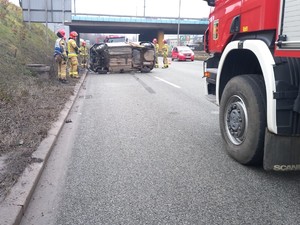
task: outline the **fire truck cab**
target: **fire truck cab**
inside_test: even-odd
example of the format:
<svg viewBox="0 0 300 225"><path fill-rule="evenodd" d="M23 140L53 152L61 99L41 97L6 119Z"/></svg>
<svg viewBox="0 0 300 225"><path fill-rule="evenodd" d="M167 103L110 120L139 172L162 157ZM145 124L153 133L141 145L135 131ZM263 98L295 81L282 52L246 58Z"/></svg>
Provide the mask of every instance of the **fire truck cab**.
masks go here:
<svg viewBox="0 0 300 225"><path fill-rule="evenodd" d="M286 0L205 0L211 8L208 28L205 34L204 47L206 52L210 54L210 58L204 62L204 76L206 80L206 95L220 107L219 119L221 133L228 153L233 158L244 165L263 164L265 170L287 171L294 170L300 170L300 28L299 24L300 18L300 1Z"/></svg>

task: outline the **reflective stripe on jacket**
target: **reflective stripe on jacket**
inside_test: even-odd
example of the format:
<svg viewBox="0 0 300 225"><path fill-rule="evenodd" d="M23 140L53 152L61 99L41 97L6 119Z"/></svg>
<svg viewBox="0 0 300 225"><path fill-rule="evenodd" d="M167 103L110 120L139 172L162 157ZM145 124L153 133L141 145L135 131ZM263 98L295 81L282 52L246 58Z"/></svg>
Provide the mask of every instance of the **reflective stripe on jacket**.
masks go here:
<svg viewBox="0 0 300 225"><path fill-rule="evenodd" d="M76 42L74 39L69 39L68 44L68 54L69 58L76 56L77 56L76 49L78 49Z"/></svg>

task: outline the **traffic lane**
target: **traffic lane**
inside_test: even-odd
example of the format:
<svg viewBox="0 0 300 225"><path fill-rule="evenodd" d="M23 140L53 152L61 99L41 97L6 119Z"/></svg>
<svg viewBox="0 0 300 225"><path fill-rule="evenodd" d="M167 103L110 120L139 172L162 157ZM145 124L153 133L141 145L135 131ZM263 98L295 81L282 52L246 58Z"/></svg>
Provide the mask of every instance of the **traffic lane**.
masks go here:
<svg viewBox="0 0 300 225"><path fill-rule="evenodd" d="M272 201L268 200L263 200L266 204L262 204L259 208L254 205L255 210L261 208L263 209L265 205L267 206L264 211L270 208L275 211L279 211L285 207L288 208L293 208L289 214L281 220L276 218L275 219L271 219L266 216L264 219L267 218L265 221L269 222L271 220L273 225L275 220L276 222L275 224L284 224L288 221L293 221L293 223L300 221L295 217L296 210L295 206L299 203L299 198L296 193L299 192L299 185L296 184L299 182L299 174L295 173L281 174L275 173L275 174L264 171L262 171L263 176L267 176L271 175L271 179L272 185L277 185L276 182L282 182L282 185L277 189L289 193L291 189L293 194L293 198L287 197L289 203L281 205L282 204L278 202L278 209L275 210L277 204L268 204L274 200L274 197ZM172 67L176 69L176 73L169 74L165 73L160 74L159 76L175 85L180 85L180 91L189 96L193 98L199 94L198 87L204 87L205 80L196 75L195 71L200 71L201 75L203 70L202 65L203 62L198 62L194 63L188 62L179 62L176 64L172 63ZM201 96L198 102L205 107L206 103L203 102L203 100L207 101L204 96L204 90L200 88ZM256 172L261 172L261 168L246 167L242 166L242 168L250 169ZM218 114L218 107L216 110L210 112L213 114ZM222 154L226 154L226 151L223 147ZM208 115L210 115L205 113L200 115ZM286 182L290 183L286 187ZM296 201L294 202L293 200L296 196ZM271 187L270 192L274 191ZM208 120L212 118L207 117ZM218 168L215 170L219 172ZM277 180L274 182L273 178ZM280 202L285 198L284 196ZM186 90L190 90L187 93ZM239 170L235 171L239 173ZM279 180L283 178L282 181ZM283 221L282 223L278 221ZM185 82L181 82L184 80ZM266 182L269 180L265 180ZM262 191L265 189L261 189ZM271 195L275 193L271 193Z"/></svg>
<svg viewBox="0 0 300 225"><path fill-rule="evenodd" d="M91 83L93 87L87 86L87 93L89 89L92 97L86 100L84 107L88 112L86 116L83 111L81 118L85 122L80 125L80 130L88 130L75 139L81 144L85 143L80 154L76 157L78 161L70 171L74 171L78 178L86 177L87 180L74 182L87 184L81 190L77 190L74 195L90 193L89 199L99 198L98 204L104 199L100 206L104 207L101 211L108 210L106 215L98 221L113 223L126 220L126 215L135 216L136 206L141 205L137 208L145 207L143 214L149 214L146 207L155 212L157 208L151 200L157 192L158 203L162 205L165 200L160 197L159 191L169 193L168 189L173 188L172 182L176 182L177 170L183 175L186 166L181 162L188 161L186 154L198 143L189 141L190 136L196 135L196 133L185 134L186 125L181 114L187 116L194 111L186 109L189 107L183 107L178 110L178 103L169 96L158 95L159 91L155 88L157 94L150 94L134 78L126 77L126 75L102 76L98 84L95 78ZM95 170L98 175L99 183L91 183L90 178L85 175ZM79 212L89 206L90 203L88 199L85 205L75 210L70 211ZM122 208L120 215L114 218L109 214L115 214L118 208ZM75 202L62 201L66 203L64 207L76 205ZM174 120L178 121L185 126L176 126ZM147 216L143 215L146 221L152 221ZM67 195L72 189L72 185L67 192ZM94 193L95 189L100 191L100 193ZM183 101L181 105L185 105L187 101ZM68 217L75 218L76 214ZM115 200L116 204L109 204ZM75 147L79 144L76 140ZM161 210L166 207L161 205ZM171 198L167 204L171 204ZM79 145L76 152L80 150ZM73 182L68 180L67 184ZM198 147L193 148L198 151ZM73 196L69 200L74 200ZM100 146L101 152L97 147ZM164 103L162 105L159 99ZM165 212L161 214L162 218ZM82 204L82 196L80 201Z"/></svg>
<svg viewBox="0 0 300 225"><path fill-rule="evenodd" d="M147 74L156 78L157 79L161 79L174 85L180 88L186 94L192 97L193 96L199 102L203 102L207 101L205 97L205 79L201 77L203 77L203 61L187 62L183 62L173 62L168 69L154 69L151 73Z"/></svg>
<svg viewBox="0 0 300 225"><path fill-rule="evenodd" d="M171 64L173 65L169 68L174 68L178 72L170 74L163 73L158 77L162 77L169 82L176 85L180 85L180 91L187 95L194 97L198 95L199 93L201 94L199 101L204 106L207 104L202 101L206 100L204 96L204 89L200 88L200 92L198 87L205 87L204 86L205 79L199 78L198 74L194 71L200 71L200 74L202 74L203 68L203 62L179 62ZM276 178L282 179L283 177L282 186L277 190L283 190L288 193L292 190L293 196L292 198L289 197L287 198L289 203L281 205L281 203L278 203L279 206L277 210L278 211L285 207L294 209L290 211L295 212L295 207L299 202L299 198L296 193L299 192L299 185L296 183L299 182L299 174L295 173L281 174L275 173L275 174L263 171L262 172L264 177L270 175L277 180L276 182L271 179L273 185L276 185L277 181L282 182ZM300 221L289 213L288 212L288 216L281 220L271 219L272 222L276 221L283 221L283 225L288 221ZM266 201L267 209L271 207L273 211L277 207L276 204L269 204L270 201ZM252 169L257 170L260 172L262 168L244 167L241 168ZM210 112L213 114L218 114L218 107L216 110ZM222 154L226 154L226 150L222 148ZM285 186L287 181L290 185ZM296 197L296 202L293 201L294 197ZM270 191L274 191L271 187ZM270 219L265 220L270 222ZM284 196L280 202L285 198ZM190 90L187 93L186 90ZM181 82L184 80L185 82ZM200 114L203 116L204 114ZM210 119L209 117L206 119Z"/></svg>
<svg viewBox="0 0 300 225"><path fill-rule="evenodd" d="M193 86L193 82L197 82L203 80L203 61L192 61L194 62L188 61L178 61L180 62L174 61L176 62L172 62L172 63L168 69L155 69L151 72L154 73L161 72L162 70L162 76L166 76L166 77L170 76L170 79L175 79L170 81L172 81L176 83L181 83L187 84L190 88L196 87L195 83ZM175 82L175 80L178 80L178 82Z"/></svg>
<svg viewBox="0 0 300 225"><path fill-rule="evenodd" d="M252 223L263 224L279 224L299 222L296 216L299 203L299 176L294 174L279 174L267 173L261 170L241 166L230 159L224 152L218 129L218 115L213 113L208 117L201 117L202 111L209 112L216 109L208 101L206 105L195 104L188 95L182 94L181 90L165 84L149 77L137 75L145 85L156 92L152 94L131 75L123 74L104 76L88 76L87 97L84 102L79 129L76 135L71 163L69 167L64 197L61 201L61 211L57 224L77 224L92 223L109 224L174 223L199 224L203 223L228 224Z"/></svg>
<svg viewBox="0 0 300 225"><path fill-rule="evenodd" d="M187 97L179 94L164 97L151 94L138 84L130 81L135 80L126 75L114 76L102 76L99 83L93 81L91 86L96 87L101 99L94 97L86 100L84 108L93 111L97 117L96 121L87 121L94 116L82 114L82 120L81 131L90 130L78 134L74 161L67 183L75 183L75 189L71 184L66 193L67 200L63 200L65 209L71 206L69 213L64 212L59 221L76 223L89 220L93 223L109 224L116 223L193 223L208 223L213 220L223 224L238 224L243 222L252 221L259 223L269 222L273 224L289 221L294 222L298 220L295 216L299 200L295 186L299 180L299 176L287 175L291 177L285 180L285 186L278 184L284 176L268 174L261 170L241 166L230 159L224 154L220 140L213 135L218 132L216 118L209 122L214 125L210 127L208 122L200 122L196 113L201 111L201 107L181 107L176 118L176 113L167 114L171 109L188 102ZM156 87L151 88L159 93L156 82ZM278 202L283 202L283 206L278 206ZM97 218L89 219L97 213ZM145 81L150 88L152 85ZM148 101L156 97L155 101ZM79 211L80 218L76 217ZM282 196L279 200L276 196ZM87 90L93 89L88 86Z"/></svg>

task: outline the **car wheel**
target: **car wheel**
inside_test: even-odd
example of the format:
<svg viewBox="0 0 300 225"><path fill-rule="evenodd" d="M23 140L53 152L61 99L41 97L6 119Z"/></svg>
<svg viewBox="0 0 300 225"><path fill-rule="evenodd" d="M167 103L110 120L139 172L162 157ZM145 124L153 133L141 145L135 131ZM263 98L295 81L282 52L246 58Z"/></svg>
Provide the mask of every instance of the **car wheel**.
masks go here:
<svg viewBox="0 0 300 225"><path fill-rule="evenodd" d="M262 163L263 156L264 138L266 126L266 97L264 83L261 76L257 75L243 75L232 78L227 84L222 95L220 106L220 112L219 116L221 133L228 153L233 158L242 164L249 165L258 164Z"/></svg>

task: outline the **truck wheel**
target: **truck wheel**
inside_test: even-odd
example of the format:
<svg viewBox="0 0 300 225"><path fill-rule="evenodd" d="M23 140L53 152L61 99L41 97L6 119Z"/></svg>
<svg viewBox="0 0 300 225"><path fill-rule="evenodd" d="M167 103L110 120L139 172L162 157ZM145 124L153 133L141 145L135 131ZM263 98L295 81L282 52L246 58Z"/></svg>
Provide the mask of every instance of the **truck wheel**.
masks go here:
<svg viewBox="0 0 300 225"><path fill-rule="evenodd" d="M225 87L220 104L220 112L219 116L221 133L225 143L229 155L240 163L246 165L257 165L262 163L263 156L264 138L266 126L266 102L265 86L261 76L257 75L243 75L232 78Z"/></svg>

